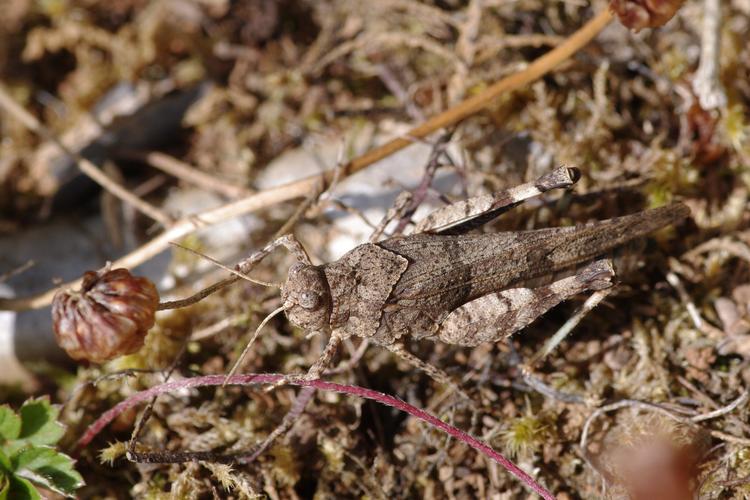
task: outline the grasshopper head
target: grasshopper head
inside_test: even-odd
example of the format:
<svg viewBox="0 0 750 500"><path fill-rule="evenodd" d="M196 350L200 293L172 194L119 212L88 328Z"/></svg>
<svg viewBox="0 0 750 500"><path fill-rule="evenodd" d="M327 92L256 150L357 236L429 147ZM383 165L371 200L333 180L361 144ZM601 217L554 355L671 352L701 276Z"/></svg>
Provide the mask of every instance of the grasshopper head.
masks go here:
<svg viewBox="0 0 750 500"><path fill-rule="evenodd" d="M301 263L296 263L290 268L287 280L282 289L281 295L287 317L294 324L306 330L322 330L328 325L330 313L330 293L327 281L321 268Z"/></svg>

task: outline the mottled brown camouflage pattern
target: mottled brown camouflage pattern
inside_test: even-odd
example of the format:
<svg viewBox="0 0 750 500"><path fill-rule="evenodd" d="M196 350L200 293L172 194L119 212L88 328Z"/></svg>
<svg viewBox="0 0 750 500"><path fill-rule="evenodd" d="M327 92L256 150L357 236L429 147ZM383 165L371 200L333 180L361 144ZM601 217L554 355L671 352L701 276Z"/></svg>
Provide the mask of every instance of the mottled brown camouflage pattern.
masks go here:
<svg viewBox="0 0 750 500"><path fill-rule="evenodd" d="M578 293L610 286L614 273L610 261L598 260L570 277L536 288L523 288L525 281L569 269L602 256L619 246L686 217L690 213L685 205L678 203L634 214L574 227L482 234L456 234L470 230L479 219L484 222L529 198L549 190L572 185L579 178L576 169L559 168L534 182L491 195L459 202L428 216L429 224L419 224L421 233L360 245L335 262L317 266L298 264L290 274L283 293L289 320L306 329L320 329L325 322L339 335L364 337L386 347L407 338L428 338L461 345L470 345L499 340L522 328L556 304ZM302 307L306 300L311 307Z"/></svg>

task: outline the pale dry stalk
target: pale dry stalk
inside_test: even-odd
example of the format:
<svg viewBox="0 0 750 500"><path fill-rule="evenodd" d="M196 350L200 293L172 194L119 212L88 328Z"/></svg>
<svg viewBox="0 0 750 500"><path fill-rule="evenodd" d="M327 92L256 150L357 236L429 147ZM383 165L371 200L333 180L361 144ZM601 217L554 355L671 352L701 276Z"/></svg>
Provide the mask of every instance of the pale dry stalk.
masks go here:
<svg viewBox="0 0 750 500"><path fill-rule="evenodd" d="M314 175L251 195L195 216L178 221L161 234L139 248L115 262L113 266L132 268L153 257L168 247L169 243L191 233L198 228L211 225L276 204L293 199L305 197L323 181L328 185L338 170L343 178L365 168L412 144L415 138L423 138L441 129L455 124L481 111L501 95L526 86L551 71L573 55L595 37L612 19L612 14L605 8L560 45L534 61L524 70L500 80L479 93L437 115L411 130L403 136L395 138L354 159L341 168ZM0 309L11 310L22 310L47 306L56 292L55 288L35 296L12 299L0 299ZM67 287L77 286L78 280L61 285Z"/></svg>

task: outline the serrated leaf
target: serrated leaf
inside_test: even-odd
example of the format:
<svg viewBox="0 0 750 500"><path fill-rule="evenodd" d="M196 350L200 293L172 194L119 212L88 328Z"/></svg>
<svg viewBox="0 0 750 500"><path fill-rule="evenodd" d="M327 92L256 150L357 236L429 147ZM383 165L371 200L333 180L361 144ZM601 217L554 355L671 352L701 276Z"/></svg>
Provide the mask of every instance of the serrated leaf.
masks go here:
<svg viewBox="0 0 750 500"><path fill-rule="evenodd" d="M74 468L74 462L70 457L50 447L31 447L20 451L13 459L17 474L58 493L65 495L72 496L77 488L79 488L84 484L81 476Z"/></svg>
<svg viewBox="0 0 750 500"><path fill-rule="evenodd" d="M13 440L19 436L21 428L21 419L8 405L0 406L0 441Z"/></svg>
<svg viewBox="0 0 750 500"><path fill-rule="evenodd" d="M11 458L14 470L19 470L23 468L28 468L32 469L40 465L44 465L56 452L52 447L38 447L28 446L20 451Z"/></svg>
<svg viewBox="0 0 750 500"><path fill-rule="evenodd" d="M23 478L16 476L9 476L7 487L0 494L0 500L41 500L41 496L31 482Z"/></svg>
<svg viewBox="0 0 750 500"><path fill-rule="evenodd" d="M65 430L63 425L57 422L57 418L59 414L59 410L51 405L46 397L37 399L26 401L19 410L19 414L21 418L21 430L18 439L34 445L48 445L55 444L62 436Z"/></svg>

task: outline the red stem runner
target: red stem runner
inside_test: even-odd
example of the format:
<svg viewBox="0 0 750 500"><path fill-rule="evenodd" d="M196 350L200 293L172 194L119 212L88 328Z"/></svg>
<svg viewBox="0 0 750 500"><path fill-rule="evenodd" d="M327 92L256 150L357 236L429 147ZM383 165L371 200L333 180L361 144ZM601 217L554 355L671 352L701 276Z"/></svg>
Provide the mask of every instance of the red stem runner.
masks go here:
<svg viewBox="0 0 750 500"><path fill-rule="evenodd" d="M390 395L362 387L335 383L319 380L291 380L289 384L348 394L376 401L380 403L403 411L439 429L471 447L498 463L546 500L554 500L555 496L539 484L528 474L484 442L453 426L448 424L431 414ZM115 406L103 414L90 426L77 443L79 449L88 445L112 420L125 411L160 394L174 392L188 388L207 386L219 386L225 383L226 375L212 375L188 378L159 385L133 395ZM282 379L283 375L273 374L245 374L231 376L227 382L231 385L245 385L270 384Z"/></svg>

